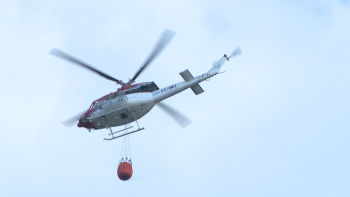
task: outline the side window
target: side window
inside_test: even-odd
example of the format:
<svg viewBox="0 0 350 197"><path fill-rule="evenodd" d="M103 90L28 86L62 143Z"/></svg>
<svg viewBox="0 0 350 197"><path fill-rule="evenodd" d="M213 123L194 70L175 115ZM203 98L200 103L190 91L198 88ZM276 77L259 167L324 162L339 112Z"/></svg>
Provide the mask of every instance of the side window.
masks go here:
<svg viewBox="0 0 350 197"><path fill-rule="evenodd" d="M125 100L125 95L122 95L118 96L118 102L126 101Z"/></svg>
<svg viewBox="0 0 350 197"><path fill-rule="evenodd" d="M157 86L153 81L151 85L152 87L153 92L154 91L159 90L158 86Z"/></svg>
<svg viewBox="0 0 350 197"><path fill-rule="evenodd" d="M157 86L153 85L153 91L159 90L159 88Z"/></svg>
<svg viewBox="0 0 350 197"><path fill-rule="evenodd" d="M108 101L112 99L113 95L114 94L109 94L111 95L108 95L107 99Z"/></svg>
<svg viewBox="0 0 350 197"><path fill-rule="evenodd" d="M152 86L149 84L141 84L143 85L139 85L138 89L135 91L140 92L152 92Z"/></svg>

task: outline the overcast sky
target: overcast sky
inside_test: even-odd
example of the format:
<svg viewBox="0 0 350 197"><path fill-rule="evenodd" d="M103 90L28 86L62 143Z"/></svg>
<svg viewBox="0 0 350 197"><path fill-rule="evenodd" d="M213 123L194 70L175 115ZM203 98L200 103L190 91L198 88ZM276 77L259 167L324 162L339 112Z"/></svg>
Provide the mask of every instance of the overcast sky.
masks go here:
<svg viewBox="0 0 350 197"><path fill-rule="evenodd" d="M0 115L1 124L0 139L0 196L131 196L263 196L269 197L350 196L350 91L350 35L350 5L348 0L300 0L242 1L231 0L141 1L98 0L94 1L71 0L49 1L4 1L0 2L0 101L3 106ZM189 89L164 101L185 114L194 122L184 130L156 107L138 122L146 129L130 136L134 174L128 182L118 180L117 169L120 157L121 140L102 141L108 135L108 130L89 131L74 126L67 128L60 123L88 108L92 101L117 89L116 84L88 71L50 55L49 51L55 47L83 60L118 79L125 81L130 79L146 58L165 28L169 28L177 33L170 44L136 82L154 81L160 88L182 81L179 72L188 69L194 76L209 71L212 63L239 46L244 53L226 63L222 69L225 73L214 77L211 81L201 83L204 93L197 96Z"/></svg>

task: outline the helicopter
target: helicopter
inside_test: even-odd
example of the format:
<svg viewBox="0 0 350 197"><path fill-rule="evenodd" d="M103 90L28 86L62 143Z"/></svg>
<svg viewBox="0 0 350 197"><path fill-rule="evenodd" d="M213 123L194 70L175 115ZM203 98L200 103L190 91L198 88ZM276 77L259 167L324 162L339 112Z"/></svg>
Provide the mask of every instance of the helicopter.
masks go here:
<svg viewBox="0 0 350 197"><path fill-rule="evenodd" d="M168 44L176 33L166 28L149 56L135 74L128 82L124 82L115 78L64 52L54 48L49 52L51 54L87 69L107 79L115 82L122 87L116 91L106 95L92 102L88 110L73 117L62 123L67 126L71 126L78 122L77 126L90 130L109 129L111 138L104 138L104 140L112 140L143 130L139 125L138 120L144 116L156 105L160 107L172 117L177 122L184 128L192 122L189 119L171 107L161 102L162 101L189 88L193 91L196 96L204 92L199 83L209 79L218 74L224 63L232 57L241 54L241 49L237 48L230 56L224 55L217 61L213 63L212 67L209 71L195 77L194 78L188 69L179 73L184 81L167 86L160 89L154 82L134 83L140 75L152 62ZM136 121L138 129L126 133L125 130L132 128L129 124ZM123 129L113 132L111 128L125 125ZM117 133L124 131L122 134Z"/></svg>

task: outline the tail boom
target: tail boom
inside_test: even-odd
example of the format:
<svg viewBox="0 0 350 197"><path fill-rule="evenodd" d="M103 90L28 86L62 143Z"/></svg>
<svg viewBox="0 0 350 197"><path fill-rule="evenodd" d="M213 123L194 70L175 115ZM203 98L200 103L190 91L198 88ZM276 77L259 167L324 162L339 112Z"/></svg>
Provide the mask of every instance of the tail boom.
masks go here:
<svg viewBox="0 0 350 197"><path fill-rule="evenodd" d="M153 98L153 99L156 103L161 101L172 96L185 90L189 88L191 88L193 92L197 95L203 93L204 91L199 85L199 83L212 77L218 73L227 59L227 55L224 55L219 61L215 62L213 66L208 72L198 76L194 77L191 74L188 70L186 70L180 73L180 74L184 80L184 81L168 86L156 91L152 92Z"/></svg>

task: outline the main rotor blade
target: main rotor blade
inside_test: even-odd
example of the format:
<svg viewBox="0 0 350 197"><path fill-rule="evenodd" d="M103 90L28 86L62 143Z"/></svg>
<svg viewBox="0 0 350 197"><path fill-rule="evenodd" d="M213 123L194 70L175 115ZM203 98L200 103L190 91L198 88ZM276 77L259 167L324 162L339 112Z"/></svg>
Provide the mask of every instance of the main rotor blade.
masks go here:
<svg viewBox="0 0 350 197"><path fill-rule="evenodd" d="M86 110L82 112L67 120L61 123L67 127L69 127L77 123L80 117L85 113L86 113L87 110Z"/></svg>
<svg viewBox="0 0 350 197"><path fill-rule="evenodd" d="M184 115L179 112L168 105L162 102L160 102L156 104L163 110L172 118L183 128L187 127L188 125L192 123L193 122Z"/></svg>
<svg viewBox="0 0 350 197"><path fill-rule="evenodd" d="M166 46L171 40L175 34L176 33L168 29L165 29L160 38L158 42L150 55L136 73L130 81L131 81L131 83L135 81L136 79L147 67L157 56Z"/></svg>
<svg viewBox="0 0 350 197"><path fill-rule="evenodd" d="M119 80L118 80L106 74L101 71L100 71L93 67L79 60L78 59L71 56L55 48L54 48L50 51L50 55L51 54L66 60L68 61L76 64L90 70L90 71L94 72L107 79L114 81L118 83L121 81Z"/></svg>

